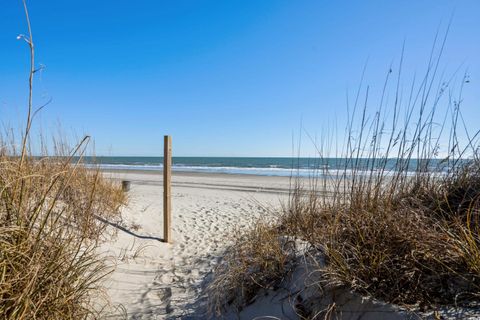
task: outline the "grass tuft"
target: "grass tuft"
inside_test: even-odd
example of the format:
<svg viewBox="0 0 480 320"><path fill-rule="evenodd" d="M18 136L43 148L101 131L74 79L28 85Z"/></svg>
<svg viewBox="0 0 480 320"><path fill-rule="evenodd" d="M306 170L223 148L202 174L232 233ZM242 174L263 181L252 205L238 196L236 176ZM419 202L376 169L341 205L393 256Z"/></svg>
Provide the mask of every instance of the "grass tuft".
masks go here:
<svg viewBox="0 0 480 320"><path fill-rule="evenodd" d="M97 170L89 170L77 163L71 163L69 158L39 158L26 155L20 167L20 157L8 152L4 146L0 159L0 312L4 319L82 319L95 315L95 305L99 301L91 300L94 290L100 289L97 284L109 272L102 259L98 258L95 252L106 225L99 221L95 216L110 217L118 215L120 206L124 203L125 199L120 187L112 182L104 179Z"/></svg>
<svg viewBox="0 0 480 320"><path fill-rule="evenodd" d="M328 290L341 286L376 299L414 309L434 309L440 306L467 306L480 303L480 160L478 156L478 133L472 134L467 130L460 111L461 95L466 77L460 78L460 86L454 86L453 80L437 79L437 70L443 47L443 42L435 58L433 49L426 73L420 83L413 82L407 97L402 96L402 59L398 69L397 80L391 85L391 68L387 75L379 106L373 113L369 107L372 94L369 89L360 87L346 127L343 148L337 147L333 155L322 147L340 144L324 142L318 148L318 165L317 174L306 183L296 183L288 202L278 214L278 221L267 225L256 226L235 239L234 243L215 272L208 291L216 293L210 297L210 305L219 315L232 304L238 309L249 304L261 288L274 290L285 282L295 257L282 255L278 239L286 236L308 242L327 261L310 274L322 274L321 286ZM364 93L363 108L358 106ZM315 315L321 319L326 311ZM390 86L394 89L393 95L388 93Z"/></svg>
<svg viewBox="0 0 480 320"><path fill-rule="evenodd" d="M35 71L34 47L27 3L23 0L29 34L17 37L28 44L30 52L29 95L26 124L19 144L12 136L13 129L0 136L0 318L5 319L75 319L98 318L102 311L103 303L98 300L101 295L99 283L109 272L103 260L96 252L102 233L107 226L96 217L109 218L119 215L119 208L126 200L120 186L111 181L104 179L98 170L85 168L81 161L90 138L86 136L72 150L64 143L54 142L54 154L46 153L46 145L42 139L36 147L42 150L43 156L33 156L30 134L33 118L43 107L33 110L33 83Z"/></svg>

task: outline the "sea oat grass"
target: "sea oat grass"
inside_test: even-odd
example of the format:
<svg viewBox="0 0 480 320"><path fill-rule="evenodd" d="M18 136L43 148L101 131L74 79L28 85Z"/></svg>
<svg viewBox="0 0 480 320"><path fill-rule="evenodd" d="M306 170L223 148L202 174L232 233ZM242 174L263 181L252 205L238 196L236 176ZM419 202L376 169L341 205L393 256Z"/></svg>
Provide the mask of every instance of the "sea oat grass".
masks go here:
<svg viewBox="0 0 480 320"><path fill-rule="evenodd" d="M95 170L89 170L77 163L71 163L69 158L63 160L62 164L58 164L58 159L39 159L27 155L20 168L20 158L4 152L0 159L0 312L4 319L80 319L95 314L92 302L93 291L98 288L98 281L109 272L102 261L94 252L105 225L96 219L96 215L109 218L118 214L118 209L125 199L120 187L105 179Z"/></svg>
<svg viewBox="0 0 480 320"><path fill-rule="evenodd" d="M273 227L272 224L264 221L259 221L247 232L233 232L235 245L229 248L226 252L223 261L216 269L216 276L209 285L208 294L211 302L210 311L213 314L221 314L225 305L232 305L239 310L254 299L259 290L272 288L288 272L288 268L287 264L290 259L288 252L284 249L285 243L281 241L279 230Z"/></svg>
<svg viewBox="0 0 480 320"><path fill-rule="evenodd" d="M277 238L285 236L306 241L325 259L326 264L319 264L317 275L322 274L321 285L327 288L346 287L360 294L418 310L448 306L469 306L480 303L480 161L478 157L478 132L470 133L465 127L460 109L461 95L456 95L451 80L436 79L436 73L443 48L443 42L437 57L431 57L425 76L420 83L412 83L408 98L402 97L400 63L397 80L393 87L395 99L385 102L391 70L388 73L378 109L370 115L368 105L371 92L366 88L363 108L357 107L361 96L361 85L346 127L344 146L332 156L330 150L325 150L315 144L322 169L307 183L296 183L289 200L278 213L278 221L267 228L245 231L249 236L237 241L227 252L233 250L253 259L242 258L241 269L236 268L238 257L227 254L215 273L209 290L217 293L211 297L211 303L219 311L231 304L246 306L260 287L256 279L270 278L267 288L273 289L284 280L290 261L286 259L276 259L283 265L276 267L276 273L255 267L271 259L261 251L253 248L253 241L267 234L275 234ZM272 236L254 244L270 248L278 245ZM337 168L341 158L341 169L334 172L328 170L331 160ZM241 288L250 293L247 297L229 288ZM458 89L460 94L466 81L463 76ZM252 269L266 274L250 273ZM324 141L321 146L332 145ZM319 319L326 314L316 314Z"/></svg>
<svg viewBox="0 0 480 320"><path fill-rule="evenodd" d="M119 185L104 178L98 170L86 168L81 161L90 138L86 136L71 150L65 143L53 142L54 153L47 153L43 139L37 145L43 156L35 156L31 150L35 145L31 139L30 134L33 118L43 107L33 110L33 79L36 71L31 27L27 7L24 0L28 34L17 37L26 41L30 50L29 94L27 120L19 142L10 135L14 130L7 129L0 137L0 319L75 319L98 318L107 302L101 303L100 280L110 271L96 252L102 233L107 226L96 217L109 218L119 215L119 208L126 201Z"/></svg>

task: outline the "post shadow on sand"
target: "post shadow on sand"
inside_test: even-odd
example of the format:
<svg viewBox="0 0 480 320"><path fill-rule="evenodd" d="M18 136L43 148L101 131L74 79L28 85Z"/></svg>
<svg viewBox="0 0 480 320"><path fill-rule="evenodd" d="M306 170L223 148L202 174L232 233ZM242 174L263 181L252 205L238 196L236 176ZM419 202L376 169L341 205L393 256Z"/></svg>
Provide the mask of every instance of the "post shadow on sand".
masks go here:
<svg viewBox="0 0 480 320"><path fill-rule="evenodd" d="M134 232L116 223L112 222L109 221L99 216L95 215L95 218L100 221L116 228L129 234L133 236L141 239L154 240L162 242L166 242L164 239L157 237L141 235Z"/></svg>

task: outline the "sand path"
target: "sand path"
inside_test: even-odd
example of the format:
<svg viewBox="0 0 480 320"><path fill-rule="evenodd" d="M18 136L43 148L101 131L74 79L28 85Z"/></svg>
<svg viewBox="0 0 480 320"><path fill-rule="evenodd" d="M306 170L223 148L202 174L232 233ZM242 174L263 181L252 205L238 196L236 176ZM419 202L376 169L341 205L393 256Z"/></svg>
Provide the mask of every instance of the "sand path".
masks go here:
<svg viewBox="0 0 480 320"><path fill-rule="evenodd" d="M129 194L130 202L122 212L123 221L119 224L121 228L109 227L110 231L116 230L117 234L104 244L100 250L110 258L111 265L115 265L115 270L105 281L106 291L113 305L124 306L111 318L118 318L120 313L126 313L129 319L205 318L204 309L204 298L201 294L202 283L212 270L222 252L229 242L229 234L237 227L245 227L257 217L272 215L265 208L278 208L281 201L287 199L289 183L288 178L207 174L174 174L172 188L173 213L173 245L161 242L163 226L162 215L162 174L117 172L107 174L117 179L132 180L132 185Z"/></svg>

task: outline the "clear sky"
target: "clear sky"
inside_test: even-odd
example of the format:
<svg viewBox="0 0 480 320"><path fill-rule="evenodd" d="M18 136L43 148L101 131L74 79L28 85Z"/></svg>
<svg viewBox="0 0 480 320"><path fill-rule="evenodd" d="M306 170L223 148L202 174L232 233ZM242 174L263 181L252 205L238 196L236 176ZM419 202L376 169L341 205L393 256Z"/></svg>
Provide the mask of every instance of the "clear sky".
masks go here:
<svg viewBox="0 0 480 320"><path fill-rule="evenodd" d="M398 63L405 39L405 75L424 72L436 30L444 31L452 15L453 20L442 62L443 69L448 75L459 67L470 74L470 82L464 91L463 111L468 125L478 130L480 90L480 1L415 0L405 1L237 0L222 1L190 0L172 1L150 0L127 1L59 0L31 1L29 5L38 62L46 67L35 79L35 104L40 105L51 97L52 101L39 118L36 126L49 133L60 122L64 130L80 135L86 133L94 137L98 155L161 155L164 134L172 134L175 156L291 156L292 133L298 136L300 123L313 135L322 135L337 123L342 127L346 117L346 94L357 88L363 67L367 66L365 80L374 92L379 92L391 63ZM16 39L16 35L27 32L21 0L4 0L0 5L0 117L4 124L15 123L22 119L26 104L28 63L28 51L25 43Z"/></svg>

